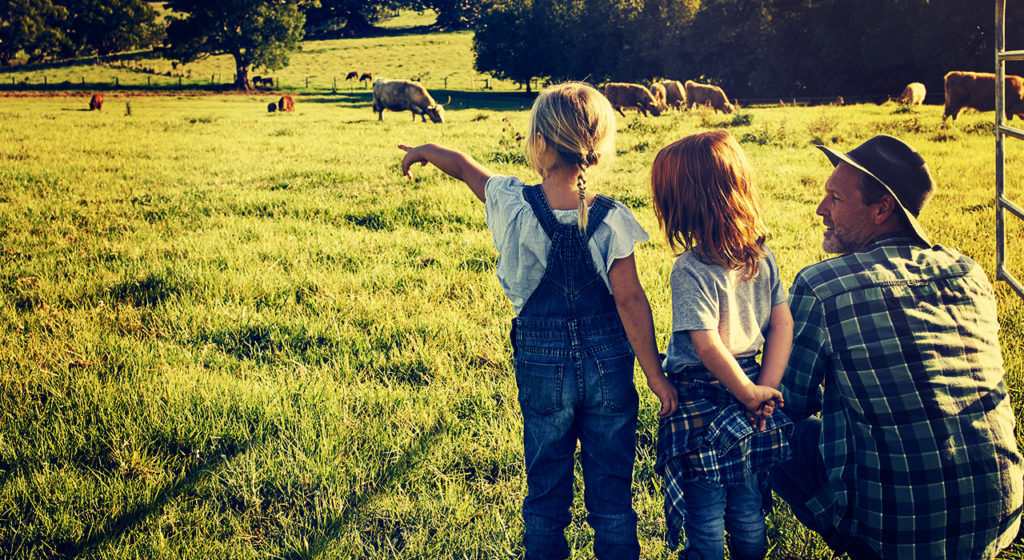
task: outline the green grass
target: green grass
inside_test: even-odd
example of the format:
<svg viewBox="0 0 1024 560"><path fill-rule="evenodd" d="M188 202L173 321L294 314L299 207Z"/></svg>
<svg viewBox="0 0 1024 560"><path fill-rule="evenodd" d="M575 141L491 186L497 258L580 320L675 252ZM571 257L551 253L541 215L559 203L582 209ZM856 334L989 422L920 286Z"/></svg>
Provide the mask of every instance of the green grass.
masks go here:
<svg viewBox="0 0 1024 560"><path fill-rule="evenodd" d="M534 180L512 136L526 129L525 103L511 95L458 94L444 126L410 121L409 114L386 113L378 123L365 93L358 92L298 96L294 114L266 114L272 95L122 97L111 93L102 112L85 112L85 97L0 98L0 530L0 548L12 557L423 558L508 558L521 552L519 507L525 493L519 415L506 330L513 314L493 274L496 257L481 206L464 186L431 168L416 168L413 182L401 177L397 144L438 141L467 151L493 170ZM964 251L995 277L992 114L964 114L953 127L941 126L941 107L926 106L904 114L891 105L840 107L743 109L741 118L699 112L619 118L618 157L591 185L626 202L653 237L635 253L663 346L671 325L668 278L673 256L664 243L650 205L648 174L656 150L678 137L711 127L726 127L742 141L761 186L774 249L786 280L820 258L821 224L814 211L831 166L810 144L817 139L847 149L878 132L894 133L920 149L941 186L921 218L934 241ZM656 405L637 372L642 401L634 490L644 558L664 557L660 480L653 472ZM1001 282L996 285L1007 379L1018 418L1024 417L1024 303ZM830 558L830 551L781 508L770 518L771 558ZM336 45L377 61L419 41L442 50L464 34L338 41ZM578 557L588 557L592 538L579 497L568 535ZM1024 277L1021 227L1014 224L1011 267ZM1012 144L1007 170L1021 169L1024 148ZM1010 171L1011 198L1024 201L1024 183ZM1003 557L1024 558L1020 543Z"/></svg>

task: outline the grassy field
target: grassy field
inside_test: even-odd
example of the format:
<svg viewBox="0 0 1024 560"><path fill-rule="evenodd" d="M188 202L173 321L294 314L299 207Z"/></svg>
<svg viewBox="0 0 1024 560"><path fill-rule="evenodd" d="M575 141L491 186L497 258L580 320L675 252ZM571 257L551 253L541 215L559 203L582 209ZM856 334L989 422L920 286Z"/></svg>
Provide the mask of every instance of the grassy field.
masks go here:
<svg viewBox="0 0 1024 560"><path fill-rule="evenodd" d="M9 557L170 558L510 558L521 552L519 506L525 492L518 408L506 332L512 313L493 274L496 257L480 205L464 186L429 168L417 169L414 182L400 176L398 143L441 142L465 150L493 169L533 180L515 136L525 130L527 100L508 94L455 93L447 124L435 125L390 112L378 123L367 92L298 95L296 113L267 114L265 108L277 95L177 96L108 96L103 112L87 112L85 96L0 99L0 549ZM756 171L784 279L820 258L821 220L813 213L831 166L810 143L821 141L847 150L877 132L893 133L915 145L930 163L941 188L921 217L936 242L963 250L995 277L992 114L966 114L952 127L941 126L941 107L858 106L745 109L735 117L696 112L618 119L618 159L591 185L629 205L653 238L636 251L662 345L671 327L668 280L672 259L650 207L648 168L659 147L694 131L726 126L740 139ZM660 483L654 472L655 402L637 373L642 403L634 490L644 558L664 558ZM1001 282L996 285L1007 379L1019 419L1024 417L1024 303ZM830 558L830 551L781 508L770 518L771 558ZM399 45L412 44L446 58L463 33L337 41L370 60L386 60ZM589 557L592 537L579 499L569 533L576 559ZM1024 276L1024 234L1011 220L1012 269ZM1024 147L1012 144L1007 170L1024 165ZM1024 201L1024 180L1010 172L1012 199ZM1003 554L1024 559L1024 543Z"/></svg>

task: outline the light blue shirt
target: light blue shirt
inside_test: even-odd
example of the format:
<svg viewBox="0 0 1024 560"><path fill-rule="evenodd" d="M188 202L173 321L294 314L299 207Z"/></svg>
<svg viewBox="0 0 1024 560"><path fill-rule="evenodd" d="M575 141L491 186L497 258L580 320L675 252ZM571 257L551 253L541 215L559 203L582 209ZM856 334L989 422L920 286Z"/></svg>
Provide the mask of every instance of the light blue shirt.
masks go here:
<svg viewBox="0 0 1024 560"><path fill-rule="evenodd" d="M486 222L499 255L497 263L497 277L516 314L520 313L532 293L540 283L546 270L547 257L551 244L532 208L523 196L524 183L515 176L493 176L485 186ZM590 238L588 246L597 271L611 292L608 271L615 260L627 257L633 253L635 243L646 242L649 236L626 206L615 200L612 208ZM577 210L552 210L559 223L576 224Z"/></svg>

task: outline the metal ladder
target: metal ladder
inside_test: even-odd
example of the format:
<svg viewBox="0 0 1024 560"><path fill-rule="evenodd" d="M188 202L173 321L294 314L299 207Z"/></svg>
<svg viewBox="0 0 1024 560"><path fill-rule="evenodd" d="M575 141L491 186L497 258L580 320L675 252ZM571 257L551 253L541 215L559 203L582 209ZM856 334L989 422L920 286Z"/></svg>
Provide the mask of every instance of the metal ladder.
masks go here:
<svg viewBox="0 0 1024 560"><path fill-rule="evenodd" d="M1024 50L1005 51L1005 0L995 0L996 11L995 78L996 148L996 238L997 260L996 279L1005 281L1024 299L1024 286L1005 266L1006 238L1006 211L1008 211L1024 221L1024 209L1006 198L1005 193L1005 156L1004 145L1006 137L1024 140L1024 130L1011 127L1006 124L1005 109L1005 61L1024 61Z"/></svg>

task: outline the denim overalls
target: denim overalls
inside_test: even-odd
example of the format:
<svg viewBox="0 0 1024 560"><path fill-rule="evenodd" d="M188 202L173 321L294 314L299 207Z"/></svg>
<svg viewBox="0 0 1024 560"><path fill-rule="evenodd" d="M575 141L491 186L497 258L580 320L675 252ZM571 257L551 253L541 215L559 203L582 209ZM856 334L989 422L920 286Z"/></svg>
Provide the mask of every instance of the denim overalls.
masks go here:
<svg viewBox="0 0 1024 560"><path fill-rule="evenodd" d="M631 484L635 451L638 395L633 383L634 356L612 297L596 269L586 243L612 206L612 200L598 195L590 211L586 239L575 224L558 223L539 185L524 187L524 195L551 241L545 274L512 325L511 335L524 429L524 444L528 491L523 506L525 559L564 559L570 554L563 530L568 526L573 498L574 453L579 439L588 522L594 530L594 553L600 560L638 559L637 516L631 505Z"/></svg>

